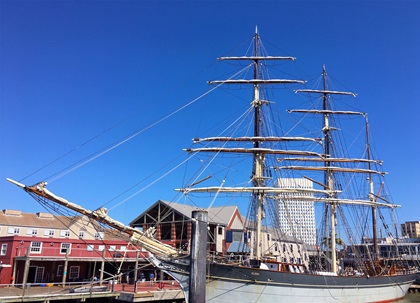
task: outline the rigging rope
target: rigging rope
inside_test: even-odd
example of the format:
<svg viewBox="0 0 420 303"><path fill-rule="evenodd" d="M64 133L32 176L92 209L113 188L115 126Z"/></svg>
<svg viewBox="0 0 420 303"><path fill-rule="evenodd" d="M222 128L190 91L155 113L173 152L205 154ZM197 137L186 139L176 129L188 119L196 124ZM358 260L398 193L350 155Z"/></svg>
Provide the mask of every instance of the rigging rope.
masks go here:
<svg viewBox="0 0 420 303"><path fill-rule="evenodd" d="M186 108L190 106L213 91L225 83L223 82L216 85L204 93L185 104L177 109L171 113L159 119L150 125L142 129L107 147L97 153L92 154L78 162L74 165L69 166L55 174L52 175L44 180L50 183L87 164L112 150L134 138L140 134L150 129L176 114ZM246 66L226 80L227 81L233 78L242 72L250 66Z"/></svg>

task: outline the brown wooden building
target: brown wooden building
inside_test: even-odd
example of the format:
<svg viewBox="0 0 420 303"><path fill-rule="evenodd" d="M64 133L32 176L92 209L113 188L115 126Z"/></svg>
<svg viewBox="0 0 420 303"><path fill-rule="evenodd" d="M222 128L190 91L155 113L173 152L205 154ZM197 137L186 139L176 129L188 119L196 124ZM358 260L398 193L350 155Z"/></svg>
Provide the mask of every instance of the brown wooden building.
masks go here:
<svg viewBox="0 0 420 303"><path fill-rule="evenodd" d="M173 246L179 248L189 249L191 234L191 215L193 210L197 210L199 208L189 205L159 200L132 221L129 225L136 228L153 233L155 238ZM244 224L237 206L226 206L224 207L215 207L208 209L209 224L208 243L208 248L210 253L219 254L226 254L233 243L244 242Z"/></svg>

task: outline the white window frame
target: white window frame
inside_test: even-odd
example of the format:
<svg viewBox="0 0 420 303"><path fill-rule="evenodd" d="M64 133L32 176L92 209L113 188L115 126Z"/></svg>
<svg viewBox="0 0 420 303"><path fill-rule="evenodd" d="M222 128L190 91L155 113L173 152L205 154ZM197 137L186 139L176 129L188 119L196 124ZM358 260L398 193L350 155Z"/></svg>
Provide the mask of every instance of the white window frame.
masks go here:
<svg viewBox="0 0 420 303"><path fill-rule="evenodd" d="M97 232L94 237L96 241L97 240L104 240L104 233L102 232Z"/></svg>
<svg viewBox="0 0 420 303"><path fill-rule="evenodd" d="M41 283L43 281L44 277L44 273L45 267L38 267L37 265L35 273L35 283Z"/></svg>
<svg viewBox="0 0 420 303"><path fill-rule="evenodd" d="M86 236L86 231L81 230L79 233L79 237L80 239L84 239Z"/></svg>
<svg viewBox="0 0 420 303"><path fill-rule="evenodd" d="M27 228L26 234L32 236L37 236L38 234L38 229L30 228L28 230Z"/></svg>
<svg viewBox="0 0 420 303"><path fill-rule="evenodd" d="M53 237L55 233L55 232L54 230L50 230L46 229L45 231L44 229L44 236L47 237Z"/></svg>
<svg viewBox="0 0 420 303"><path fill-rule="evenodd" d="M69 279L79 278L80 272L80 266L70 266L69 274L68 275Z"/></svg>
<svg viewBox="0 0 420 303"><path fill-rule="evenodd" d="M105 249L105 245L99 245L98 247L98 251L104 251Z"/></svg>
<svg viewBox="0 0 420 303"><path fill-rule="evenodd" d="M0 255L5 256L7 253L7 249L8 245L7 243L3 243L1 246L1 248Z"/></svg>
<svg viewBox="0 0 420 303"><path fill-rule="evenodd" d="M60 237L62 237L69 238L70 236L70 230L61 230L60 233Z"/></svg>
<svg viewBox="0 0 420 303"><path fill-rule="evenodd" d="M62 265L58 265L57 270L57 276L60 277L63 275L64 266Z"/></svg>
<svg viewBox="0 0 420 303"><path fill-rule="evenodd" d="M42 242L38 241L33 241L35 242L31 242L30 251L32 253L37 254L41 254L42 250ZM35 246L33 245L36 244ZM39 246L38 244L39 242Z"/></svg>
<svg viewBox="0 0 420 303"><path fill-rule="evenodd" d="M88 251L94 251L94 244L87 244L86 249Z"/></svg>
<svg viewBox="0 0 420 303"><path fill-rule="evenodd" d="M18 227L9 227L8 230L8 234L19 234L20 230Z"/></svg>
<svg viewBox="0 0 420 303"><path fill-rule="evenodd" d="M72 247L71 243L61 243L60 248L60 254L66 254L68 250L68 254L70 255L71 251L71 245ZM69 246L67 247L64 246Z"/></svg>

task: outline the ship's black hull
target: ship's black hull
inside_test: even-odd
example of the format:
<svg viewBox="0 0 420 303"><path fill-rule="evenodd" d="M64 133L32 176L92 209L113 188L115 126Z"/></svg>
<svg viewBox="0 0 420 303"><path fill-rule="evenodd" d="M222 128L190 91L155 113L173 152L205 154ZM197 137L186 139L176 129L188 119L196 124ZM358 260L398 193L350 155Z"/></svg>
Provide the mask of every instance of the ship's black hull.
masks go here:
<svg viewBox="0 0 420 303"><path fill-rule="evenodd" d="M405 274L389 276L366 277L344 276L334 276L273 271L253 268L213 263L209 263L206 287L206 302L259 302L263 303L276 302L352 302L391 302L405 296L410 286L416 278L416 274ZM187 263L161 261L155 264L179 282L188 298L189 267Z"/></svg>

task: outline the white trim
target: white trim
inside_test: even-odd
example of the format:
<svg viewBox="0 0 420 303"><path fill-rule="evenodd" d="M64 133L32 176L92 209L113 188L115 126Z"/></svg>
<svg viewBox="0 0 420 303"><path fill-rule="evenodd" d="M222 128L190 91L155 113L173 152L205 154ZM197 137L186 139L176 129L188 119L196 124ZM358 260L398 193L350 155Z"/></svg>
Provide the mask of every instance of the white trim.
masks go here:
<svg viewBox="0 0 420 303"><path fill-rule="evenodd" d="M6 243L2 243L1 246L0 255L5 256L7 254L7 250L8 244Z"/></svg>
<svg viewBox="0 0 420 303"><path fill-rule="evenodd" d="M44 244L40 241L33 241L32 243L31 241L30 249L30 253L37 254L41 254L42 250L42 244ZM40 245L33 246L33 244L36 244L34 243L39 243Z"/></svg>
<svg viewBox="0 0 420 303"><path fill-rule="evenodd" d="M68 278L71 279L75 278L79 278L80 272L80 266L70 266L69 272L68 274Z"/></svg>
<svg viewBox="0 0 420 303"><path fill-rule="evenodd" d="M57 268L57 277L61 277L63 274L64 266L62 265L58 265Z"/></svg>
<svg viewBox="0 0 420 303"><path fill-rule="evenodd" d="M68 252L69 256L71 252L71 248L72 244L70 243L61 243L60 248L60 254L66 254L68 250ZM67 246L68 244L68 247L62 247L65 245Z"/></svg>

